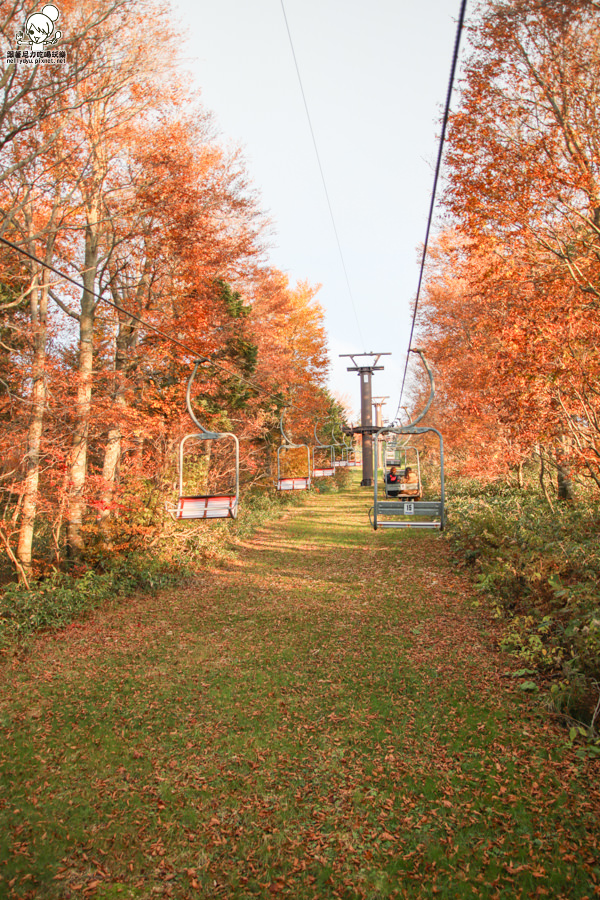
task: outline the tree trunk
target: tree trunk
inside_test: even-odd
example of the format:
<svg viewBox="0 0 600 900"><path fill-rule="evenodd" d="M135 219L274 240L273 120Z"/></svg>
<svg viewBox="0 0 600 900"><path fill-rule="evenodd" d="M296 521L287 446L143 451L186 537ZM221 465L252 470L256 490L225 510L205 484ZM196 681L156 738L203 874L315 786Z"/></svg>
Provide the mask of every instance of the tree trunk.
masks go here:
<svg viewBox="0 0 600 900"><path fill-rule="evenodd" d="M561 442L562 446L557 449L556 457L557 463L557 494L559 502L574 502L573 484L571 479L569 470L566 464L565 460L567 456L567 443L564 437Z"/></svg>
<svg viewBox="0 0 600 900"><path fill-rule="evenodd" d="M523 462L522 460L518 462L517 471L517 485L520 490L523 490L524 485L523 468Z"/></svg>
<svg viewBox="0 0 600 900"><path fill-rule="evenodd" d="M108 534L108 521L112 514L112 504L114 496L114 489L121 456L122 437L120 428L118 425L108 431L102 473L103 483L103 489L101 493L101 507L99 515L100 525L106 537ZM122 400L118 405L125 405Z"/></svg>
<svg viewBox="0 0 600 900"><path fill-rule="evenodd" d="M126 406L124 377L131 366L131 352L137 344L138 324L123 313L119 312L119 324L115 347L115 357L114 364L115 380L113 392L113 399L116 407L123 410ZM103 490L101 496L102 505L99 517L102 530L107 536L108 532L108 522L111 516L116 480L121 458L122 433L118 415L113 426L108 433L103 466ZM150 260L146 259L143 272L136 291L136 308L140 308L142 296L148 289L150 266ZM114 288L113 293L114 302L120 305L123 301ZM113 283L117 275L113 274Z"/></svg>
<svg viewBox="0 0 600 900"><path fill-rule="evenodd" d="M45 373L47 326L47 289L45 285L40 288L36 274L30 296L30 307L33 330L34 353L32 371L32 414L28 431L28 446L25 461L26 472L22 497L22 509L17 556L26 573L31 570L33 536L37 509L41 443L46 402L46 392Z"/></svg>
<svg viewBox="0 0 600 900"><path fill-rule="evenodd" d="M543 450L539 444L537 450L540 460L539 481L546 500L553 513L555 511L545 483L545 463L543 454Z"/></svg>
<svg viewBox="0 0 600 900"><path fill-rule="evenodd" d="M23 485L21 521L17 551L17 557L21 566L20 577L26 577L21 573L30 573L32 565L32 548L37 510L42 436L47 397L46 378L47 322L48 292L48 270L43 269L41 275L34 271L30 296L30 315L33 337L32 392L32 414L28 431L27 453L25 459L25 480ZM52 234L47 240L45 256L45 263L51 263L56 235ZM32 226L29 220L30 236Z"/></svg>
<svg viewBox="0 0 600 900"><path fill-rule="evenodd" d="M98 236L93 225L86 226L85 259L83 278L84 289L81 304L77 394L75 408L75 420L73 432L73 446L70 471L70 498L68 514L68 547L70 556L78 556L84 549L85 545L82 529L85 505L84 494L86 481L87 467L88 438L91 408L93 364L93 336L95 305L94 288L98 262Z"/></svg>
<svg viewBox="0 0 600 900"><path fill-rule="evenodd" d="M574 497L572 481L568 472L564 467L559 465L557 471L558 500L562 502L567 501L574 501Z"/></svg>
<svg viewBox="0 0 600 900"><path fill-rule="evenodd" d="M566 467L559 463L557 466L557 492L558 500L562 502L573 502L574 500L573 484L570 475L569 471Z"/></svg>

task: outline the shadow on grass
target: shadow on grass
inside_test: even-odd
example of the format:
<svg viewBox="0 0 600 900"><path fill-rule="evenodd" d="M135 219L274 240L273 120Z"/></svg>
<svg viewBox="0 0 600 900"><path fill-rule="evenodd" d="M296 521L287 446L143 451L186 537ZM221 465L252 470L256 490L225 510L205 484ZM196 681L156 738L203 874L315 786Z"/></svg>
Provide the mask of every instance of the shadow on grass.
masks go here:
<svg viewBox="0 0 600 900"><path fill-rule="evenodd" d="M6 740L0 748L0 894L14 898L205 897L265 897L324 898L534 896L541 888L551 896L592 896L599 873L593 850L598 840L598 791L584 766L577 770L555 747L555 735L526 713L507 684L484 628L462 600L466 586L448 563L446 546L437 534L373 533L366 522L364 493L354 488L344 494L315 496L286 520L268 525L239 548L237 556L174 589L111 611L36 646L34 655L5 670L0 713Z"/></svg>

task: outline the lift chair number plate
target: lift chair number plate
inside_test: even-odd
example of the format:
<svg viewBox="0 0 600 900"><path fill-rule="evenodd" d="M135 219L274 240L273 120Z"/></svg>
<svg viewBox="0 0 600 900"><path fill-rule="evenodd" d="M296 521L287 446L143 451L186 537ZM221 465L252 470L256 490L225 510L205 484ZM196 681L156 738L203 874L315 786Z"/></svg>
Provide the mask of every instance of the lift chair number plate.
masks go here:
<svg viewBox="0 0 600 900"><path fill-rule="evenodd" d="M414 502L405 502L404 505L404 513L405 515L414 514Z"/></svg>

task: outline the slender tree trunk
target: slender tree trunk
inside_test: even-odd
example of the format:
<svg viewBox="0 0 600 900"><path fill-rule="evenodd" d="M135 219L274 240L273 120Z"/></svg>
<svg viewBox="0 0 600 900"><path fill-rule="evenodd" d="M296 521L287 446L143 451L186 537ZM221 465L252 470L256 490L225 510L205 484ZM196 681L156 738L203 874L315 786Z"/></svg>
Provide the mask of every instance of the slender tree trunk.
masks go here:
<svg viewBox="0 0 600 900"><path fill-rule="evenodd" d="M47 328L46 317L47 294L45 289L40 289L36 275L30 297L31 318L34 330L34 354L32 370L32 414L28 431L28 446L25 461L26 472L22 497L23 501L17 555L20 562L24 569L29 573L32 563L32 545L37 508L41 446L41 442L46 403L46 392L45 373Z"/></svg>
<svg viewBox="0 0 600 900"><path fill-rule="evenodd" d="M81 304L77 394L75 408L75 422L73 432L73 445L70 472L70 500L68 514L68 546L70 556L77 556L84 550L85 544L82 528L85 505L84 495L87 471L88 438L91 408L93 365L93 337L95 304L94 290L98 261L98 238L96 226L89 224L86 228L85 255L83 278L84 288Z"/></svg>
<svg viewBox="0 0 600 900"><path fill-rule="evenodd" d="M125 388L124 377L131 364L131 352L137 343L138 327L134 320L119 312L119 324L115 347L115 359L114 363L115 381L113 393L113 400L116 407L122 411L126 408ZM102 530L108 534L108 522L111 516L111 506L114 496L115 484L120 463L122 446L122 432L119 419L122 418L117 414L114 425L109 429L103 465L103 491L101 497L102 505L99 518ZM143 293L148 290L150 266L150 260L146 259L144 270L136 291L136 308L139 310ZM120 303L121 297L113 290L114 301Z"/></svg>
<svg viewBox="0 0 600 900"><path fill-rule="evenodd" d="M65 469L60 500L52 525L52 532L55 549L55 560L58 567L62 562L61 552L61 544L60 539L69 499L68 488L70 473Z"/></svg>
<svg viewBox="0 0 600 900"><path fill-rule="evenodd" d="M545 481L545 463L542 448L538 445L537 451L539 456L540 462L539 478L540 484L546 500L551 510L554 512L554 508L547 489Z"/></svg>
<svg viewBox="0 0 600 900"><path fill-rule="evenodd" d="M17 551L17 556L23 572L27 573L31 572L33 539L37 512L42 437L47 396L46 381L47 325L48 290L48 270L43 270L41 276L37 273L34 274L30 299L30 313L33 335L32 396L32 414L29 426L27 452L25 460L25 480L23 485L21 521ZM54 245L54 235L47 242L45 260L49 264L52 260Z"/></svg>
<svg viewBox="0 0 600 900"><path fill-rule="evenodd" d="M101 496L101 510L99 515L100 525L106 537L108 533L108 523L112 511L111 506L114 496L115 483L121 458L122 438L121 428L117 414L114 424L108 432L102 471L103 485ZM124 385L120 377L125 367L126 358L122 324L120 321L116 345L115 364L115 385L113 393L113 402L117 411L125 408Z"/></svg>
<svg viewBox="0 0 600 900"><path fill-rule="evenodd" d="M568 471L560 464L557 469L557 493L559 501L563 502L566 501L574 502L573 484Z"/></svg>
<svg viewBox="0 0 600 900"><path fill-rule="evenodd" d="M89 139L92 156L91 174L89 188L84 200L86 216L84 264L82 275L83 289L81 301L78 379L72 453L70 470L69 505L67 514L68 530L68 550L71 557L78 556L84 549L83 521L85 508L85 494L93 373L93 336L97 301L94 294L99 265L101 240L108 226L104 220L105 212L103 208L104 185L108 169L107 152L104 130L106 126L105 107L102 101L98 102L93 101L89 108Z"/></svg>
<svg viewBox="0 0 600 900"><path fill-rule="evenodd" d="M523 468L523 462L522 460L518 462L517 471L517 485L520 490L523 490L524 485Z"/></svg>
<svg viewBox="0 0 600 900"><path fill-rule="evenodd" d="M122 439L120 426L117 426L109 430L106 445L102 472L103 484L103 489L101 493L101 509L99 515L100 525L106 537L108 533L108 522L112 513L112 504L114 497L114 489L121 456ZM114 399L117 405L124 406L124 402Z"/></svg>
<svg viewBox="0 0 600 900"><path fill-rule="evenodd" d="M565 453L566 443L564 437L562 443L562 447L557 450L556 458L557 460L557 494L559 502L574 502L573 484L570 476L570 472L565 464L566 451Z"/></svg>

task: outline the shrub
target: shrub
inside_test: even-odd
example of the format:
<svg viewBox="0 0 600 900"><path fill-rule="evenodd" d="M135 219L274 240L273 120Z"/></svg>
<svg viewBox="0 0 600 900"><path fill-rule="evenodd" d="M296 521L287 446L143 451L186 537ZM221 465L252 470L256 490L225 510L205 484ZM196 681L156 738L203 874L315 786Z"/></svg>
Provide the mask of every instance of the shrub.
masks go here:
<svg viewBox="0 0 600 900"><path fill-rule="evenodd" d="M167 518L167 527L161 530L152 520L153 513L147 511L147 506L142 506L139 521L129 522L124 530L121 522L116 522L111 536L111 549L106 545L106 533L94 532L90 537L84 565L78 572L52 571L49 575L31 583L29 590L17 583L6 584L0 597L0 651L40 630L63 628L78 617L108 602L121 599L138 591L153 592L202 569L208 559L227 559L233 541L248 534L265 521L302 502L305 492L275 492L256 487L247 492L243 498L238 519L234 522L224 520L207 522L189 521L173 523Z"/></svg>
<svg viewBox="0 0 600 900"><path fill-rule="evenodd" d="M13 583L6 586L0 599L0 649L4 650L16 641L44 629L61 629L79 616L105 603L132 594L135 590L153 591L170 583L175 580L175 574L154 558L147 556L118 557L104 563L103 570L88 569L77 575L55 571L51 575L33 583L28 591L23 585Z"/></svg>
<svg viewBox="0 0 600 900"><path fill-rule="evenodd" d="M573 683L586 685L579 693L600 678L600 508L597 500L588 498L573 504L559 504L552 512L544 500L533 491L524 492L503 484L480 485L472 482L455 482L449 489L449 514L447 534L460 558L474 571L478 588L506 624L503 646L538 668L561 675Z"/></svg>

